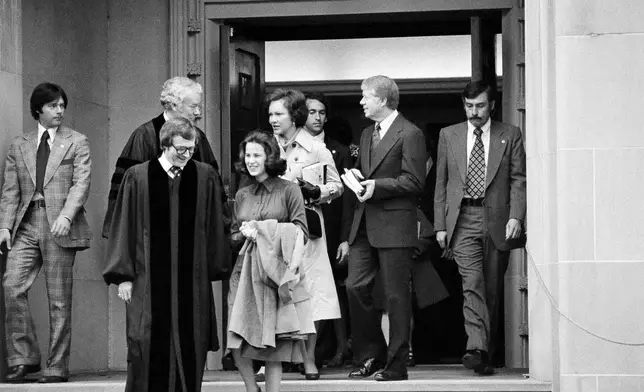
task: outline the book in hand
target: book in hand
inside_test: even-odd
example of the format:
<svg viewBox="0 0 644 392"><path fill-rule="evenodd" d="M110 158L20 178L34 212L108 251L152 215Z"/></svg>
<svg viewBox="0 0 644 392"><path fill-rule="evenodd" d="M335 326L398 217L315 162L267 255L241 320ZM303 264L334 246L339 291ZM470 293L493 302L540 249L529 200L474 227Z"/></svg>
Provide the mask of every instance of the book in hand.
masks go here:
<svg viewBox="0 0 644 392"><path fill-rule="evenodd" d="M306 181L314 185L322 185L326 184L327 180L327 165L319 162L318 162L302 167L302 180Z"/></svg>
<svg viewBox="0 0 644 392"><path fill-rule="evenodd" d="M356 195L361 196L365 193L365 188L359 182L364 180L364 177L360 171L356 169L349 169L351 170L344 169L345 173L340 176L344 184L356 194Z"/></svg>

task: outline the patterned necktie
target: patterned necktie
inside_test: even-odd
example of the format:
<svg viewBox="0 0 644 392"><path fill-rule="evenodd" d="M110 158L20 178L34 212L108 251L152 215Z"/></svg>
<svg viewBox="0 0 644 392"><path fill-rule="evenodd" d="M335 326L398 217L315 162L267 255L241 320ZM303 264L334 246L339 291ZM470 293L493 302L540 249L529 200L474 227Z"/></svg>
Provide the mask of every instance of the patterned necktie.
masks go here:
<svg viewBox="0 0 644 392"><path fill-rule="evenodd" d="M174 178L180 177L181 175L181 168L177 166L172 166L170 169L170 170L174 176Z"/></svg>
<svg viewBox="0 0 644 392"><path fill-rule="evenodd" d="M377 123L372 134L372 143L371 147L373 151L376 149L381 139L380 133L381 129L380 125L381 124Z"/></svg>
<svg viewBox="0 0 644 392"><path fill-rule="evenodd" d="M473 198L479 198L483 197L485 188L485 175L486 169L484 145L482 139L482 131L480 128L476 128L474 132L476 139L472 150L470 156L467 175L467 194Z"/></svg>
<svg viewBox="0 0 644 392"><path fill-rule="evenodd" d="M45 131L41 137L41 141L38 147L37 153L36 172L36 193L44 194L43 187L44 183L44 179L48 158L50 154L50 148L48 142L50 136L48 131Z"/></svg>

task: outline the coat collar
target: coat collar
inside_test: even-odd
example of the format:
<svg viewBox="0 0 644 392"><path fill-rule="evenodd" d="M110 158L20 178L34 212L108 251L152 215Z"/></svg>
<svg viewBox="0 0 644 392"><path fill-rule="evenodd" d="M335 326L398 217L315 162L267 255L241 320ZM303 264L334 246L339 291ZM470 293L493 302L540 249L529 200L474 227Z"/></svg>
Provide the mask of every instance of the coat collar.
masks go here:
<svg viewBox="0 0 644 392"><path fill-rule="evenodd" d="M490 128L490 142L488 154L488 161L486 171L486 187L489 186L497 171L503 156L505 149L508 144L504 137L505 129L497 121L492 121ZM467 171L467 140L468 122L463 122L456 127L450 138L451 150L454 158L457 163L458 170L464 184L466 183Z"/></svg>
<svg viewBox="0 0 644 392"><path fill-rule="evenodd" d="M396 143L400 136L399 135L404 128L404 117L399 113L394 120L382 139L381 140L373 154L371 154L371 146L372 140L371 135L376 127L373 125L368 128L368 135L365 139L365 148L361 158L367 162L362 161L362 167L370 167L367 176L368 179L380 164L391 149Z"/></svg>
<svg viewBox="0 0 644 392"><path fill-rule="evenodd" d="M62 125L57 129L56 137L52 145L45 173L44 186L50 181L54 173L62 161L71 143L72 130ZM20 147L26 167L34 184L36 181L36 156L38 144L38 127L21 135L25 141Z"/></svg>

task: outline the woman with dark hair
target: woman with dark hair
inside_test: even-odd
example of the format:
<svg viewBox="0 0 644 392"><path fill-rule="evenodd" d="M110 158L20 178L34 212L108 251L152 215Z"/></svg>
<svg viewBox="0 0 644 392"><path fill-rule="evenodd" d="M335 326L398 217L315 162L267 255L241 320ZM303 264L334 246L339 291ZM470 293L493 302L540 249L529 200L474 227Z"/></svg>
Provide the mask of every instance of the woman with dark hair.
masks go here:
<svg viewBox="0 0 644 392"><path fill-rule="evenodd" d="M311 239L306 246L302 269L307 278L308 290L312 297L313 315L317 330L319 321L337 319L341 316L335 284L327 250L323 218L320 204L328 202L340 196L344 190L331 153L324 144L302 129L308 117L305 95L299 91L278 89L265 98L269 108L269 122L279 145L281 157L287 160L287 168L282 178L299 184L307 206L307 220ZM304 361L304 373L307 380L319 380L319 372L315 359L316 334L311 334L306 341L306 351Z"/></svg>
<svg viewBox="0 0 644 392"><path fill-rule="evenodd" d="M254 182L238 191L235 198L234 217L231 233L233 246L241 251L230 279L228 344L248 392L261 391L255 380L252 360L264 360L266 369L266 387L268 392L279 391L282 373L282 362L302 362L305 348L304 338L315 331L310 297L306 291L306 277L301 274L300 264L308 237L304 201L299 187L292 182L279 177L287 168L285 160L280 158L280 149L272 135L259 131L252 131L240 144L239 161L235 165L240 172L254 178Z"/></svg>

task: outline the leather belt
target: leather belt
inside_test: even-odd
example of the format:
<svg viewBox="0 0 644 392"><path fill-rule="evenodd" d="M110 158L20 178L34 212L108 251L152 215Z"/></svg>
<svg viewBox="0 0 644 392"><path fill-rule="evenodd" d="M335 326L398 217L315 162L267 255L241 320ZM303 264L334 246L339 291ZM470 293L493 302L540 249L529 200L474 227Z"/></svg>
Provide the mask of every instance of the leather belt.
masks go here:
<svg viewBox="0 0 644 392"><path fill-rule="evenodd" d="M461 206L465 206L480 207L484 206L484 198L475 198L477 199L471 198L463 198L461 204Z"/></svg>
<svg viewBox="0 0 644 392"><path fill-rule="evenodd" d="M40 199L40 200L31 201L29 204L28 208L45 208L45 201L44 199Z"/></svg>

